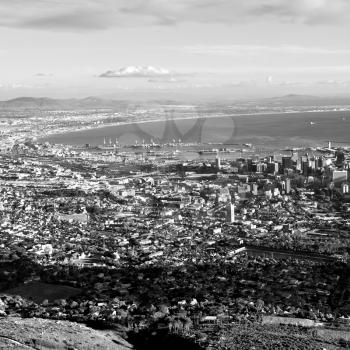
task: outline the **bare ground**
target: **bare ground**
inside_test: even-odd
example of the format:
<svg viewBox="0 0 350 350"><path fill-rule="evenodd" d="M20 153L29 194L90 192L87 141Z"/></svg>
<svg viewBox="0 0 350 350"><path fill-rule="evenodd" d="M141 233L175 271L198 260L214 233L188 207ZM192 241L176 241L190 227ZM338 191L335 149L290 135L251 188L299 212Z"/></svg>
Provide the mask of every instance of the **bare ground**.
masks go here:
<svg viewBox="0 0 350 350"><path fill-rule="evenodd" d="M72 322L40 319L36 318L24 319L15 317L0 318L0 349L9 349L28 350L32 349L45 350L98 350L128 350L133 349L131 345L111 331L107 331L101 332L80 324Z"/></svg>

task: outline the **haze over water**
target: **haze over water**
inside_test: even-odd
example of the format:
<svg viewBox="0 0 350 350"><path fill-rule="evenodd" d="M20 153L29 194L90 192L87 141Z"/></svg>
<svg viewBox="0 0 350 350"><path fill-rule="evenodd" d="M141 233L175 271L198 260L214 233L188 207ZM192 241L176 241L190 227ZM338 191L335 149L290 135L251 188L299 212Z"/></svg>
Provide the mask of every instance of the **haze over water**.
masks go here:
<svg viewBox="0 0 350 350"><path fill-rule="evenodd" d="M105 138L108 143L110 138L114 144L116 137L120 144L129 144L153 141L165 143L180 140L184 142L217 143L233 144L238 143L251 143L255 146L278 149L290 146L294 147L311 146L326 146L327 140L350 143L349 131L350 127L350 111L338 111L336 112L308 112L256 115L232 116L192 119L182 119L167 121L142 122L138 123L112 126L48 136L42 140L57 144L94 145L102 145Z"/></svg>

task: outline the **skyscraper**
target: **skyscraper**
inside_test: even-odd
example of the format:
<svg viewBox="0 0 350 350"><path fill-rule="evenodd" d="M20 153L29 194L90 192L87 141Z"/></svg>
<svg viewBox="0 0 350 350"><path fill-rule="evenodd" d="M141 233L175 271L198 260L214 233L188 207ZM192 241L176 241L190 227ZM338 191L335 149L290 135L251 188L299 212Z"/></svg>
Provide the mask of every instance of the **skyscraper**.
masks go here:
<svg viewBox="0 0 350 350"><path fill-rule="evenodd" d="M292 157L282 157L282 166L283 170L288 168L291 169L293 168L293 162Z"/></svg>
<svg viewBox="0 0 350 350"><path fill-rule="evenodd" d="M342 183L342 188L341 186L342 190L343 195L344 194L349 193L349 185L346 183Z"/></svg>
<svg viewBox="0 0 350 350"><path fill-rule="evenodd" d="M332 179L335 185L336 186L340 186L342 183L347 181L348 175L347 171L345 170L334 170L332 175Z"/></svg>
<svg viewBox="0 0 350 350"><path fill-rule="evenodd" d="M219 170L221 169L221 161L218 153L215 160L216 164L216 169Z"/></svg>
<svg viewBox="0 0 350 350"><path fill-rule="evenodd" d="M251 186L251 191L253 195L258 195L258 185L255 183L254 182Z"/></svg>
<svg viewBox="0 0 350 350"><path fill-rule="evenodd" d="M286 194L289 194L291 189L291 182L290 178L287 178L285 181L285 190Z"/></svg>
<svg viewBox="0 0 350 350"><path fill-rule="evenodd" d="M230 203L227 205L226 218L226 222L231 223L233 223L235 220L235 208L234 204Z"/></svg>
<svg viewBox="0 0 350 350"><path fill-rule="evenodd" d="M304 176L308 176L309 172L309 164L308 160L302 160L302 173Z"/></svg>
<svg viewBox="0 0 350 350"><path fill-rule="evenodd" d="M278 163L276 162L272 162L274 163L268 163L267 166L267 172L271 174L275 174L278 173L278 168L279 170Z"/></svg>
<svg viewBox="0 0 350 350"><path fill-rule="evenodd" d="M336 165L338 166L342 166L345 161L345 156L344 152L338 151L336 153Z"/></svg>

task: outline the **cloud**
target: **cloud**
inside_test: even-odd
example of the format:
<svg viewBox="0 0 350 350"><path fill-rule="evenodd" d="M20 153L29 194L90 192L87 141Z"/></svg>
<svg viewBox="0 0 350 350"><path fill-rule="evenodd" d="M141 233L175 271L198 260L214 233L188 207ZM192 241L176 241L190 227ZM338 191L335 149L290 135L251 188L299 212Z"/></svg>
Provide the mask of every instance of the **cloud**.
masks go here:
<svg viewBox="0 0 350 350"><path fill-rule="evenodd" d="M327 80L325 81L320 81L316 82L317 85L321 85L334 86L340 86L349 85L350 83L350 81L340 80Z"/></svg>
<svg viewBox="0 0 350 350"><path fill-rule="evenodd" d="M209 45L205 46L201 45L196 45L194 46L186 46L181 49L188 53L195 54L210 54L217 55L240 56L254 56L264 54L270 55L274 54L299 55L307 54L320 55L337 55L350 54L350 49L332 49L316 47L307 47L292 45L269 46L261 45Z"/></svg>
<svg viewBox="0 0 350 350"><path fill-rule="evenodd" d="M173 77L155 77L150 79L149 78L148 82L153 83L182 83L188 81L185 79L180 79Z"/></svg>
<svg viewBox="0 0 350 350"><path fill-rule="evenodd" d="M114 26L115 17L113 14L112 2L108 0L102 0L98 1L86 0L59 1L53 0L31 0L30 2L25 0L1 0L0 5L0 26L6 27L23 28L46 30L75 31L88 30L99 30L108 28Z"/></svg>
<svg viewBox="0 0 350 350"><path fill-rule="evenodd" d="M339 23L339 21L348 17L349 3L347 0L295 0L291 1L287 0L271 0L267 1L265 0L253 7L250 12L253 15L274 18L279 18L280 21L289 22L299 22L307 24L324 24Z"/></svg>
<svg viewBox="0 0 350 350"><path fill-rule="evenodd" d="M45 85L35 85L31 84L15 83L9 83L11 84L3 85L3 88L16 90L17 89L42 89L48 87Z"/></svg>
<svg viewBox="0 0 350 350"><path fill-rule="evenodd" d="M119 26L175 25L182 22L231 24L240 23L255 23L266 20L287 23L302 23L308 25L338 24L350 18L350 0L344 0L214 0L115 0L64 0L60 1L54 0L0 0L0 26L46 30L74 31L101 30Z"/></svg>
<svg viewBox="0 0 350 350"><path fill-rule="evenodd" d="M170 77L173 73L166 69L161 68L157 68L150 66L128 66L130 67L121 68L117 71L113 70L109 70L99 75L99 77L104 78L133 78L146 77L150 78L151 77Z"/></svg>
<svg viewBox="0 0 350 350"><path fill-rule="evenodd" d="M38 72L40 73L37 73L33 76L40 77L51 77L54 75L51 73L44 73Z"/></svg>
<svg viewBox="0 0 350 350"><path fill-rule="evenodd" d="M20 25L21 27L39 29L49 29L56 30L54 29L69 30L75 29L84 30L99 30L106 29L111 26L110 20L111 20L110 16L103 12L98 12L87 10L81 10L70 13L64 13L56 14L30 19L25 19Z"/></svg>
<svg viewBox="0 0 350 350"><path fill-rule="evenodd" d="M124 7L122 11L129 14L137 14L141 16L153 17L159 24L172 24L182 22L202 22L235 23L264 20L268 18L278 22L290 22L294 23L298 22L311 25L332 24L338 23L349 18L350 5L348 0L243 0L174 0L170 1L166 0L134 0Z"/></svg>

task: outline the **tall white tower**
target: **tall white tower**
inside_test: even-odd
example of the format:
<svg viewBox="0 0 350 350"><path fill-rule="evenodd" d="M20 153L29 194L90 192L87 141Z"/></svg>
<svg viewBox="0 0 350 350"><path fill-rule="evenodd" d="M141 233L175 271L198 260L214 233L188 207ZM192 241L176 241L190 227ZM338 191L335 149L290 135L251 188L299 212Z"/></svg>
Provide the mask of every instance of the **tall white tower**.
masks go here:
<svg viewBox="0 0 350 350"><path fill-rule="evenodd" d="M219 154L218 153L215 160L216 164L216 169L219 170L221 169L221 162Z"/></svg>
<svg viewBox="0 0 350 350"><path fill-rule="evenodd" d="M230 203L227 205L226 218L226 222L231 223L233 223L235 220L235 208L234 204Z"/></svg>

